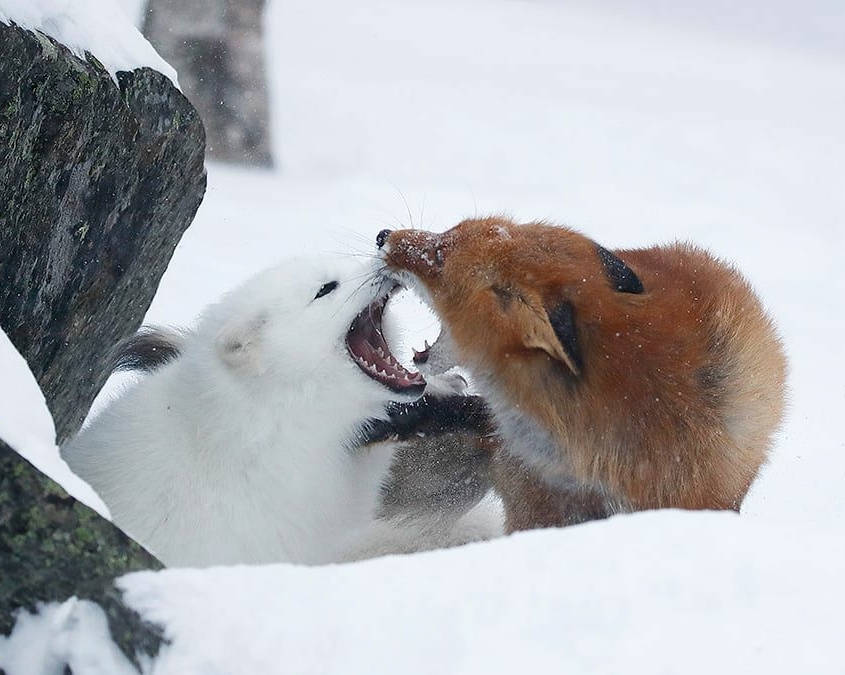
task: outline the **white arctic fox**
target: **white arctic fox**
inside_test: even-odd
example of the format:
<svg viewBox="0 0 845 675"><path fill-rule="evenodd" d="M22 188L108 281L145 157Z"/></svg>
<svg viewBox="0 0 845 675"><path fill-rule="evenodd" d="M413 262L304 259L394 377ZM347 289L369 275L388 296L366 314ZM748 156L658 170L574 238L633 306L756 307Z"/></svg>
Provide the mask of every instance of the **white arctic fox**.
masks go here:
<svg viewBox="0 0 845 675"><path fill-rule="evenodd" d="M418 399L427 384L420 373L407 371L390 353L381 330L382 314L392 288L377 280L372 266L351 258L296 259L258 274L205 311L194 331L181 334L159 332L137 339L136 354L146 347L160 351L151 357L157 366L98 415L61 452L72 469L89 482L109 506L115 522L155 553L165 564L195 566L286 561L309 564L342 560L350 544L359 558L362 542L352 540L376 518L380 491L393 454L392 443L378 443L349 452L369 418L384 418L386 402ZM373 544L373 549L390 549L383 542Z"/></svg>

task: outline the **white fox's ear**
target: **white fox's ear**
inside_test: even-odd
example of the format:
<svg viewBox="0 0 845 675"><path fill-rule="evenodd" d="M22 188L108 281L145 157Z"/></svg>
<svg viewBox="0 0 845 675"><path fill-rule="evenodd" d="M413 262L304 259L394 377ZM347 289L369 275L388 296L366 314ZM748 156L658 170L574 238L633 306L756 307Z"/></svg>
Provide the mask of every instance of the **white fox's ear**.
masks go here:
<svg viewBox="0 0 845 675"><path fill-rule="evenodd" d="M267 367L263 356L264 328L267 323L267 317L262 314L249 320L233 320L227 323L217 337L216 346L219 354L224 363L232 369L253 374L259 374Z"/></svg>

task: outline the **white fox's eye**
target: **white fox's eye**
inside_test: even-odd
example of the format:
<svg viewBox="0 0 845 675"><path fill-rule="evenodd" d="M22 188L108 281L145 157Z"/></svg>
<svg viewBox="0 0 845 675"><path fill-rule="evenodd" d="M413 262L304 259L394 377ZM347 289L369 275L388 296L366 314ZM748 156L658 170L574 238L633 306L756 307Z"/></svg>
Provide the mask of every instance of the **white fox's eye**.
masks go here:
<svg viewBox="0 0 845 675"><path fill-rule="evenodd" d="M316 295L314 299L317 299L329 294L333 291L339 286L339 282L335 281L331 281L321 286Z"/></svg>

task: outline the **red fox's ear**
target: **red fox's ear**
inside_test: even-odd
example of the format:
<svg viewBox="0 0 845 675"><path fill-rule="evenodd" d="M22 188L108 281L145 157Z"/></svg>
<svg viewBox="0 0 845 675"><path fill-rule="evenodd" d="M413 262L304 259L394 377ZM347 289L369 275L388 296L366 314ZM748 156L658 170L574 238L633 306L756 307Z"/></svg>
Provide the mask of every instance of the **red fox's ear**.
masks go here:
<svg viewBox="0 0 845 675"><path fill-rule="evenodd" d="M644 288L642 282L633 270L622 260L610 251L601 246L596 243L596 248L601 262L604 267L606 275L616 291L623 293L636 294L640 294L644 292Z"/></svg>
<svg viewBox="0 0 845 675"><path fill-rule="evenodd" d="M574 311L570 303L564 302L550 309L538 311L526 303L519 302L519 320L523 330L523 342L526 347L540 349L565 364L574 375L581 375L581 357L577 341L577 332L574 319Z"/></svg>

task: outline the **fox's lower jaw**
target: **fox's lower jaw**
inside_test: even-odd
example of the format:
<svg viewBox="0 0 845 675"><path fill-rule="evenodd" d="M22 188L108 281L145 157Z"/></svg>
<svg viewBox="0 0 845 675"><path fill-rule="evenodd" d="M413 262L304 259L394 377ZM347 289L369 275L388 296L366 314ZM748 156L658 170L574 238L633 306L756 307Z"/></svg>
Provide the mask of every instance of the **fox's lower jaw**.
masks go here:
<svg viewBox="0 0 845 675"><path fill-rule="evenodd" d="M415 398L421 396L426 386L426 380L420 372L412 372L405 368L392 353L384 337L382 330L382 319L385 307L396 285L391 292L373 301L356 316L351 325L345 339L347 353L364 374L393 392Z"/></svg>

